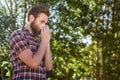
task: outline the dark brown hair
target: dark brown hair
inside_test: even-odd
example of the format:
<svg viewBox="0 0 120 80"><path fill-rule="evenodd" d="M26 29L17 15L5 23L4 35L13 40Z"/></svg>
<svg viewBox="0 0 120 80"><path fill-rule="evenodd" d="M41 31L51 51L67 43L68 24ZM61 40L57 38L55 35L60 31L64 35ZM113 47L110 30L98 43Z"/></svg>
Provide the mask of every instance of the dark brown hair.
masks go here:
<svg viewBox="0 0 120 80"><path fill-rule="evenodd" d="M49 17L50 16L50 12L48 8L45 6L34 6L31 8L30 9L28 12L27 17L28 22L29 20L29 16L32 15L36 18L37 18L40 13L44 13L45 14Z"/></svg>

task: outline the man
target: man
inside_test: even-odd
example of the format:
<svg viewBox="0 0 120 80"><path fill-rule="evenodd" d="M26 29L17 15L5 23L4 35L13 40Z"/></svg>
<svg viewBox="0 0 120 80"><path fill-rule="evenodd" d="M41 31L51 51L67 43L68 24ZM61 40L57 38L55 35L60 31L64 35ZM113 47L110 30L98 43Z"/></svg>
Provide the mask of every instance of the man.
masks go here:
<svg viewBox="0 0 120 80"><path fill-rule="evenodd" d="M27 22L25 26L21 29L14 31L11 35L8 40L8 44L10 49L10 59L12 66L13 71L13 75L12 80L45 80L46 78L46 70L48 71L52 69L52 59L50 51L50 30L48 26L47 27L48 18L50 14L49 9L44 6L34 6L29 10L27 18ZM40 36L40 38L39 40L37 36Z"/></svg>

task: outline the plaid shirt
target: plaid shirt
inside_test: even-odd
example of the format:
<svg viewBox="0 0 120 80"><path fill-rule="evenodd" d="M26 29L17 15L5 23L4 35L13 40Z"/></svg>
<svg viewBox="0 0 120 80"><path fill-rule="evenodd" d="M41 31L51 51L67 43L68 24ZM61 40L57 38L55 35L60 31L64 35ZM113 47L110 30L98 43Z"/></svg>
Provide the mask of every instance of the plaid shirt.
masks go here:
<svg viewBox="0 0 120 80"><path fill-rule="evenodd" d="M46 72L44 68L44 66L42 63L37 70L32 69L23 62L22 62L18 56L19 53L27 49L31 49L31 50L33 53L34 55L38 49L40 44L40 40L37 40L33 34L29 32L27 28L23 27L22 29L17 30L13 32L11 36L10 36L8 40L8 44L10 49L10 59L12 66L13 71L13 75L12 80L46 80Z"/></svg>

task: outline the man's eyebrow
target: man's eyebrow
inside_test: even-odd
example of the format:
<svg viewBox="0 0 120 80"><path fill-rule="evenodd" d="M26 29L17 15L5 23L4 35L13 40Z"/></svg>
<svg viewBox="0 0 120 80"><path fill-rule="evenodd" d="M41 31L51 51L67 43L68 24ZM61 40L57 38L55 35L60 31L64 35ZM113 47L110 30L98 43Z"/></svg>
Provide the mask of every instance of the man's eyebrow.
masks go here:
<svg viewBox="0 0 120 80"><path fill-rule="evenodd" d="M45 22L45 24L48 24L48 22L46 22L43 20L41 20L41 22Z"/></svg>

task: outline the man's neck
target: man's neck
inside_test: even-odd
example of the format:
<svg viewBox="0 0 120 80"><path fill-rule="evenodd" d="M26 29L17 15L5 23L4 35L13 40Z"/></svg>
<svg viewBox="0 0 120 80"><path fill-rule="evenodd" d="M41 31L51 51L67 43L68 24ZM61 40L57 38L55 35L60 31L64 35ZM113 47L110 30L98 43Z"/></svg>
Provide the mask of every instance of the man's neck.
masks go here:
<svg viewBox="0 0 120 80"><path fill-rule="evenodd" d="M28 23L25 25L28 30L30 33L33 32L31 28L29 23Z"/></svg>

